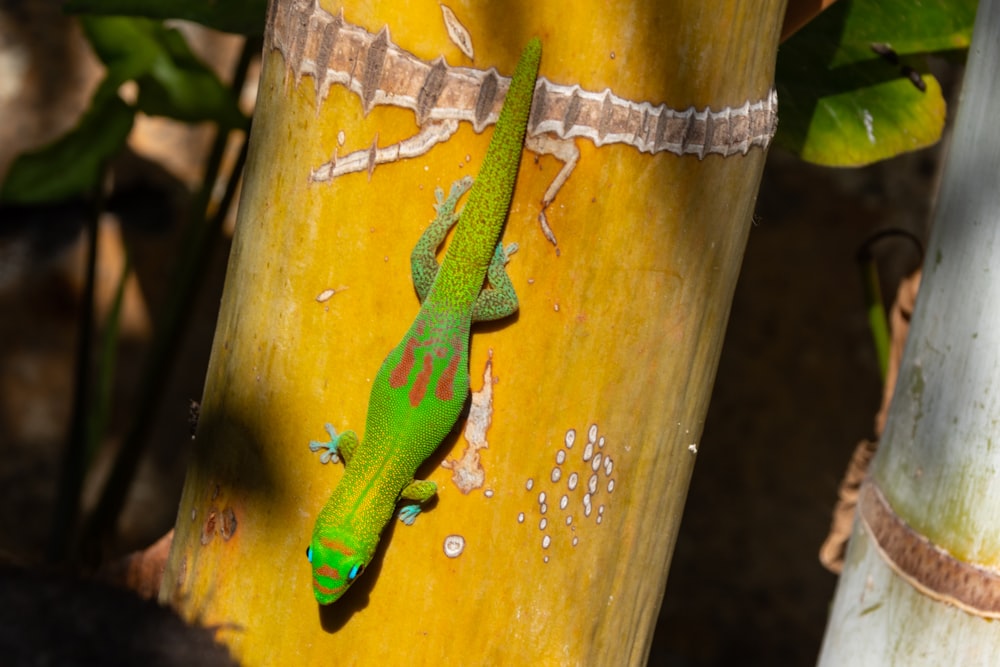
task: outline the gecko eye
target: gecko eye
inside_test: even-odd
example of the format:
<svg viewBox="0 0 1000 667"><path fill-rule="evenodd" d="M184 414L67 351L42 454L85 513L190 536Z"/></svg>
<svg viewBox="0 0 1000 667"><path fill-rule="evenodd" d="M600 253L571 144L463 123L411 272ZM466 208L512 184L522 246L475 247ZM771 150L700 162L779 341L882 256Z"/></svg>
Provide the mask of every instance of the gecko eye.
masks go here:
<svg viewBox="0 0 1000 667"><path fill-rule="evenodd" d="M312 551L311 546L308 546L306 550L306 554L308 562L312 564Z"/></svg>
<svg viewBox="0 0 1000 667"><path fill-rule="evenodd" d="M357 578L362 573L364 569L363 565L359 564L355 564L351 569L348 575L348 582L351 582Z"/></svg>

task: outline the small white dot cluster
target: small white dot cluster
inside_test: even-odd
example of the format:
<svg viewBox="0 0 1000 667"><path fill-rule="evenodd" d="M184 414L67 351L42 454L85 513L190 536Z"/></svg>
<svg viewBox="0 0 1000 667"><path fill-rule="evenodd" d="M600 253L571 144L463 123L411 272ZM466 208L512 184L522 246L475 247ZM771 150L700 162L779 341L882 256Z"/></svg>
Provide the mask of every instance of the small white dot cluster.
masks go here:
<svg viewBox="0 0 1000 667"><path fill-rule="evenodd" d="M537 482L541 490L535 493L536 480L531 478L526 481L525 488L531 495L539 516L538 528L542 533L540 544L543 550L549 549L555 539L560 539L564 533L555 533L559 526L564 526L571 536L571 544L575 547L580 542L577 533L581 513L583 521L592 519L599 526L603 521L606 505L599 499L615 490L614 462L605 450L606 440L604 436L599 436L597 423L588 428L586 444L576 450L580 456L571 456L578 439L576 429L567 430L561 447L555 453L555 464L547 478L540 478ZM526 512L519 512L517 522L522 525L526 520ZM553 516L557 511L565 515L561 518ZM543 553L543 561L547 563L550 557Z"/></svg>

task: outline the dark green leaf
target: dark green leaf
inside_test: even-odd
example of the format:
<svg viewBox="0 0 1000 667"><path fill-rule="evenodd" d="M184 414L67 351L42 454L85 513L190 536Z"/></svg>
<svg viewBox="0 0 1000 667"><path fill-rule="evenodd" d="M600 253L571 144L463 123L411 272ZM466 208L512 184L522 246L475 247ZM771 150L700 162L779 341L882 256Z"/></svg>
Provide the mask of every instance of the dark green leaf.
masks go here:
<svg viewBox="0 0 1000 667"><path fill-rule="evenodd" d="M98 15L138 16L161 20L173 18L189 20L221 31L256 36L263 33L267 0L216 0L207 2L203 0L173 0L166 2L159 0L71 0L64 5L68 12Z"/></svg>
<svg viewBox="0 0 1000 667"><path fill-rule="evenodd" d="M147 73L161 50L157 42L156 33L160 26L152 21L122 17L96 17L86 16L81 18L81 24L91 46L99 58L110 70L114 70L119 83L126 80L135 79Z"/></svg>
<svg viewBox="0 0 1000 667"><path fill-rule="evenodd" d="M13 163L0 192L0 200L14 204L35 204L62 200L92 193L100 183L107 161L121 150L131 129L135 111L114 94L95 95L95 103L85 114L76 128L53 143L37 151L20 155Z"/></svg>
<svg viewBox="0 0 1000 667"><path fill-rule="evenodd" d="M939 139L947 110L937 81L927 72L923 54L944 53L968 47L976 6L975 0L840 0L787 42L779 52L776 77L781 105L781 121L776 142L811 162L834 166L859 166L933 144ZM872 44L888 46L899 58L895 63L873 51ZM913 77L926 88L922 92L909 76Z"/></svg>
<svg viewBox="0 0 1000 667"><path fill-rule="evenodd" d="M170 117L187 122L209 120L215 121L226 127L236 127L246 124L232 91L219 80L213 71L194 55L179 32L150 19L117 17L89 17L81 21L95 51L108 68L108 76L118 83L131 79L136 80L139 86L138 107L145 113Z"/></svg>

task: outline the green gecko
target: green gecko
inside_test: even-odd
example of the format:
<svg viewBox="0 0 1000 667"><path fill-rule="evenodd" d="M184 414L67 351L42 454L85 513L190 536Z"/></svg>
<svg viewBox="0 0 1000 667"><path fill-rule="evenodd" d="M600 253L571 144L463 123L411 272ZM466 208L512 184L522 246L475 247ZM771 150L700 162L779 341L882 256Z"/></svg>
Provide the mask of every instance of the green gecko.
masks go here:
<svg viewBox="0 0 1000 667"><path fill-rule="evenodd" d="M410 258L414 285L422 305L411 327L384 361L372 385L363 442L352 430L339 434L327 423L330 441L309 443L312 451L326 450L321 456L322 463L342 457L347 469L317 518L307 555L312 567L315 598L322 606L337 601L360 575L374 555L381 534L391 518L398 501L406 502L398 513L403 523L412 524L423 502L435 495L437 488L433 481L413 479L418 467L434 452L456 423L469 394L468 359L471 322L502 319L518 310L517 297L504 267L517 245L504 249L499 241L512 199L541 56L541 42L536 37L526 45L517 66L480 171L474 185L468 177L454 184L447 199L437 189L437 216L419 240ZM439 267L435 253L456 221L457 230ZM467 203L459 214L455 213L456 202L472 186ZM491 289L483 289L487 279Z"/></svg>

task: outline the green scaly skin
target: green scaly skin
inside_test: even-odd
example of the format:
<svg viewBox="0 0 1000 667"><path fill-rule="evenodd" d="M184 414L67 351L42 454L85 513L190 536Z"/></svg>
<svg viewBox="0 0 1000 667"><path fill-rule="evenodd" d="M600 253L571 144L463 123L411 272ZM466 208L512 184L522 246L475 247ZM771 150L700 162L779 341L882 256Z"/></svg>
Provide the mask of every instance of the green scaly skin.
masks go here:
<svg viewBox="0 0 1000 667"><path fill-rule="evenodd" d="M453 212L458 200L471 184L468 178L454 184L447 200L437 191L437 217L421 237L411 257L414 284L422 305L412 326L383 363L372 385L363 443L352 430L339 435L327 424L332 439L327 443L311 442L312 450L327 449L320 460L345 459L346 472L318 516L307 554L312 565L315 598L323 606L338 600L369 563L399 500L405 501L399 517L410 525L424 502L436 494L435 482L413 479L418 467L431 455L455 425L469 393L468 356L471 322L504 318L517 310L517 299L504 267L514 249L498 245L513 193L541 55L541 43L536 37L526 45L514 74L481 169L460 216ZM440 268L434 253L457 220L456 231ZM482 289L487 277L491 289Z"/></svg>

